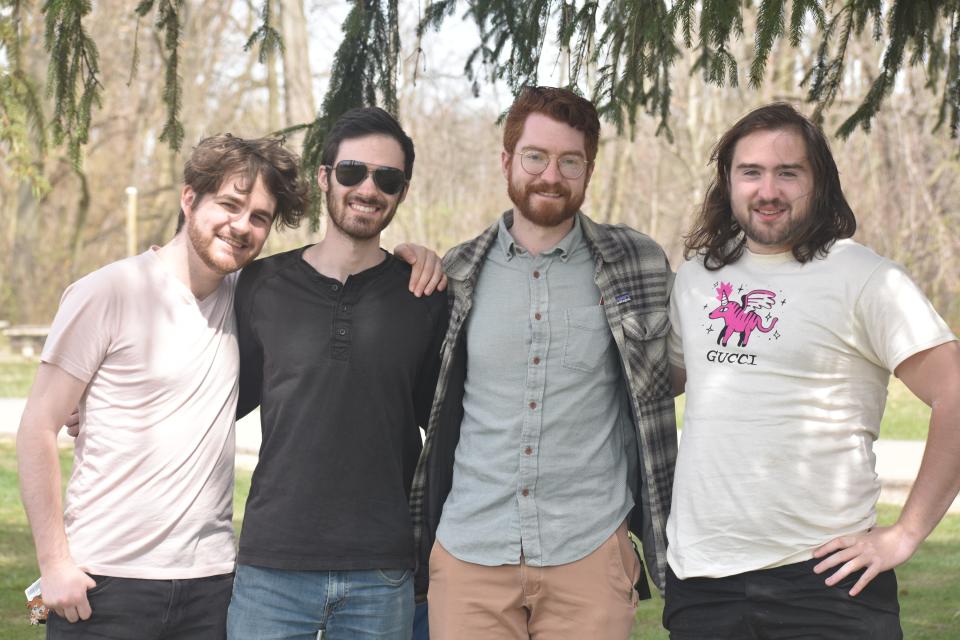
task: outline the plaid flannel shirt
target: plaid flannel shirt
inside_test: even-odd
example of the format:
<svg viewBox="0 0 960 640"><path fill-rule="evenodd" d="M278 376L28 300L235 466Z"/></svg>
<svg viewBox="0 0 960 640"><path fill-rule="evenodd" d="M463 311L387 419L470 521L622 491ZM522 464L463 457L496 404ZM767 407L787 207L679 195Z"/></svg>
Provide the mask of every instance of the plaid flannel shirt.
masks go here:
<svg viewBox="0 0 960 640"><path fill-rule="evenodd" d="M644 557L657 587L663 592L666 566L666 523L669 513L677 445L674 406L665 341L669 332L668 297L673 277L662 248L649 237L622 225L597 224L578 212L585 239L596 262L595 278L628 385L633 422L636 428L638 457L631 465L638 470L636 486L632 487L638 504L630 516L629 528L642 542ZM479 236L450 250L444 258L444 269L448 277L451 314L441 353L441 368L422 452L413 481L410 501L418 558L416 588L418 596L425 595L428 583L428 561L442 509L452 482L453 462L462 416L463 385L466 373L465 324L473 302L473 290L486 256L497 235L497 222ZM513 212L504 213L506 225L512 226Z"/></svg>

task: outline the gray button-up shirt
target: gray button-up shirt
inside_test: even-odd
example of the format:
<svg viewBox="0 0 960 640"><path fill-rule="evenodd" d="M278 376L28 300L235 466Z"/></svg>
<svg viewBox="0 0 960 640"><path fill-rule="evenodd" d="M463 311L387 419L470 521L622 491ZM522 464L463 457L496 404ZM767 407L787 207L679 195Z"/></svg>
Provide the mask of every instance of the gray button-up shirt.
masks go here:
<svg viewBox="0 0 960 640"><path fill-rule="evenodd" d="M621 523L635 503L627 484L628 465L623 428L631 429L621 371L594 274L594 262L578 222L556 247L533 256L516 244L502 219L497 240L485 259L476 288L473 312L467 322L467 369L460 440L456 450L452 488L444 506L436 539L460 560L486 565L518 564L521 554L531 566L552 566L579 560L596 549Z"/></svg>

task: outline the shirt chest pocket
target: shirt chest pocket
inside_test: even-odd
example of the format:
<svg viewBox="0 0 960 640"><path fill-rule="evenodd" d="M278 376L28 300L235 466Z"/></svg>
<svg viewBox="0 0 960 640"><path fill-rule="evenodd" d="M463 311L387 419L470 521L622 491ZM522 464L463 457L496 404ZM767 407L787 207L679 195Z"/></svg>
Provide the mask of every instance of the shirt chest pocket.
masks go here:
<svg viewBox="0 0 960 640"><path fill-rule="evenodd" d="M602 305L567 309L564 313L564 339L561 363L564 367L578 371L593 372L603 361L612 343L612 337Z"/></svg>

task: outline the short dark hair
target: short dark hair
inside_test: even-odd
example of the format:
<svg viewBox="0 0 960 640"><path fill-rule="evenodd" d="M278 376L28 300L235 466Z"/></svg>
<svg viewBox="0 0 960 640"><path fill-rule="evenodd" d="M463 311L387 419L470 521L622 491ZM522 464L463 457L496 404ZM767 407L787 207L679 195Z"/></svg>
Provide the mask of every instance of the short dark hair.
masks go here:
<svg viewBox="0 0 960 640"><path fill-rule="evenodd" d="M528 116L534 113L540 113L565 124L584 133L586 160L591 163L596 157L599 143L600 123L597 110L591 102L568 89L543 86L526 86L521 91L508 111L503 129L503 144L506 151L512 154L521 135Z"/></svg>
<svg viewBox="0 0 960 640"><path fill-rule="evenodd" d="M408 182L412 178L415 156L414 143L402 128L396 118L382 108L376 107L359 107L348 110L337 119L325 137L321 158L321 165L332 166L337 156L341 142L347 139L353 139L371 135L384 135L394 138L402 148L404 155L404 173Z"/></svg>
<svg viewBox="0 0 960 640"><path fill-rule="evenodd" d="M823 130L791 105L783 102L776 102L755 109L742 118L721 137L711 155L711 162L716 164L716 173L705 197L692 229L685 239L685 258L702 254L706 268L714 270L739 260L747 240L733 214L730 202L730 170L737 143L744 137L757 131L790 130L797 132L803 140L813 176L813 192L810 199L808 219L791 251L797 261L804 263L818 256L824 256L836 240L851 237L857 228L855 216L843 193L836 164Z"/></svg>
<svg viewBox="0 0 960 640"><path fill-rule="evenodd" d="M184 165L184 184L190 187L196 195L195 203L208 194L218 192L225 180L238 175L243 177L243 187L237 189L242 193L249 193L259 176L276 201L274 221L277 228L298 226L307 205L309 186L302 177L299 167L299 156L284 147L282 139L273 137L245 139L227 133L204 138L194 148ZM183 226L185 218L181 208L176 232Z"/></svg>

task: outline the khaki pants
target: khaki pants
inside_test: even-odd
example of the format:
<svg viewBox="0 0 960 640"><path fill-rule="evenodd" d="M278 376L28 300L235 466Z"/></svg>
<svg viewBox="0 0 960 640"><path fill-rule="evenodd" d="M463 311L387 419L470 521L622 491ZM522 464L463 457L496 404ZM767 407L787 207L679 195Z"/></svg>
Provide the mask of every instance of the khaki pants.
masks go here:
<svg viewBox="0 0 960 640"><path fill-rule="evenodd" d="M638 601L633 585L640 576L640 564L627 535L625 522L596 550L584 558L564 565L545 567L527 566L522 557L519 565L486 566L460 561L435 542L430 558L429 623L431 640L575 640L626 640L630 634Z"/></svg>

